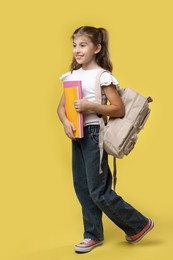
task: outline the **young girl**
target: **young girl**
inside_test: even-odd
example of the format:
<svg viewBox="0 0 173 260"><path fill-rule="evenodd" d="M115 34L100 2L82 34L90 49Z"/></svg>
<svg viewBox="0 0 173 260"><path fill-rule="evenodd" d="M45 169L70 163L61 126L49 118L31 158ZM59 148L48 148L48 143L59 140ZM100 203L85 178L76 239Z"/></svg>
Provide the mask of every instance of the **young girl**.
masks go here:
<svg viewBox="0 0 173 260"><path fill-rule="evenodd" d="M99 119L98 115L113 117L123 117L125 110L123 103L118 93L119 86L118 81L112 76L112 64L109 57L108 44L108 36L107 31L103 28L97 28L89 26L84 26L77 29L72 35L73 45L73 58L71 66L71 72L64 74L61 78L62 81L69 80L82 80L82 89L84 98L74 102L74 106L77 112L82 112L84 115L84 138L74 138L74 134L75 128L72 122L67 119L66 115L64 94L63 94L58 107L58 115L64 127L65 134L72 140L72 162L73 178L75 191L82 208L84 231L84 240L75 246L75 252L88 252L103 243L104 239L102 220L102 211L120 228L126 233L125 240L130 243L136 243L143 238L145 234L153 228L154 224L153 220L147 218L126 202L115 192L111 189L112 185L112 176L108 164L108 155L104 150L101 166L103 172L100 174L99 125ZM103 100L103 104L99 104L95 103L95 82L97 74L102 69L108 70L100 76L100 85L102 89ZM109 105L106 104L108 99Z"/></svg>

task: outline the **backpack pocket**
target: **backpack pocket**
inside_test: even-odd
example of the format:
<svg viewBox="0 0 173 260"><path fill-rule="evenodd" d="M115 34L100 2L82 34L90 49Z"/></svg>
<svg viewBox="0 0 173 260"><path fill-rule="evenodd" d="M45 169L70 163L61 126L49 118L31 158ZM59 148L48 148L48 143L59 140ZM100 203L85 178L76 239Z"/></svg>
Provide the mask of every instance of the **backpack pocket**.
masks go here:
<svg viewBox="0 0 173 260"><path fill-rule="evenodd" d="M116 119L110 119L105 129L103 141L104 143L104 148L108 154L110 154L118 158L122 158L124 154L128 154L133 148L137 140L137 134L135 133L135 129L130 121L126 119L123 119L118 118ZM123 120L123 124L122 121L122 119Z"/></svg>

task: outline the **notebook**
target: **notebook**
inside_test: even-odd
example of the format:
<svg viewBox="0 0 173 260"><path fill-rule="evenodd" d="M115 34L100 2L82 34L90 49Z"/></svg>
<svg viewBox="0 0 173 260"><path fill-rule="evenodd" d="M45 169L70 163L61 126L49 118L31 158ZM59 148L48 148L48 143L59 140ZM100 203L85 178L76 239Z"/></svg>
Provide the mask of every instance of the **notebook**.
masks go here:
<svg viewBox="0 0 173 260"><path fill-rule="evenodd" d="M82 82L80 81L63 81L64 89L65 100L66 112L67 117L74 125L76 130L74 132L74 137L77 138L81 138L84 136L83 123L83 113L79 113L75 110L74 105L74 100L81 99L82 97Z"/></svg>

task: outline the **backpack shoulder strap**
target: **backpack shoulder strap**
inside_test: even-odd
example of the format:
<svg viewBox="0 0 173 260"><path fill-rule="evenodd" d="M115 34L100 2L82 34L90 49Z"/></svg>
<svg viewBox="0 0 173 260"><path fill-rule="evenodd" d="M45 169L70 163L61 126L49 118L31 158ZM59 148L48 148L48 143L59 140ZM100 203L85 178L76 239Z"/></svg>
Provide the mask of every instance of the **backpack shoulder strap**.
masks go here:
<svg viewBox="0 0 173 260"><path fill-rule="evenodd" d="M102 116L98 115L99 117L99 123L100 127L99 134L99 141L100 157L100 173L102 173L101 162L102 164L103 150L103 143L104 127L104 120ZM100 82L100 78L102 74L103 73L107 70L101 69L98 73L96 77L95 84L95 102L99 104L103 103L102 102L102 98Z"/></svg>
<svg viewBox="0 0 173 260"><path fill-rule="evenodd" d="M96 77L95 86L95 97L96 103L97 103L101 104L102 102L101 85L100 87L100 78L103 73L107 71L105 69L101 69L98 73Z"/></svg>
<svg viewBox="0 0 173 260"><path fill-rule="evenodd" d="M100 130L99 135L99 140L100 158L100 173L102 173L101 165L102 161L104 147L103 146L104 129L105 125L104 118L101 116L99 119ZM100 79L101 75L105 72L107 72L108 71L103 69L101 70L100 70L96 77L95 86L95 99L96 103L101 104L102 102L102 93L100 83ZM116 159L114 156L113 161L113 187L115 191L115 187L117 179L117 170L116 163Z"/></svg>

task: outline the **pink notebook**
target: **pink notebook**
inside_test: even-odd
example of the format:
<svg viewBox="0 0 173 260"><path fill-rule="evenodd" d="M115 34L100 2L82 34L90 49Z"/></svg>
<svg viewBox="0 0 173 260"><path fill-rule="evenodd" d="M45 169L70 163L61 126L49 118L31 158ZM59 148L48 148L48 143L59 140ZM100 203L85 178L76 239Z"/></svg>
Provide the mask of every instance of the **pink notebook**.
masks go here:
<svg viewBox="0 0 173 260"><path fill-rule="evenodd" d="M83 97L82 94L82 82L80 81L63 81L64 89L65 100L66 112L67 118L74 124L76 131L74 131L74 137L78 138L82 138L84 136L83 121L83 114L76 111L74 107L74 100L80 99Z"/></svg>

